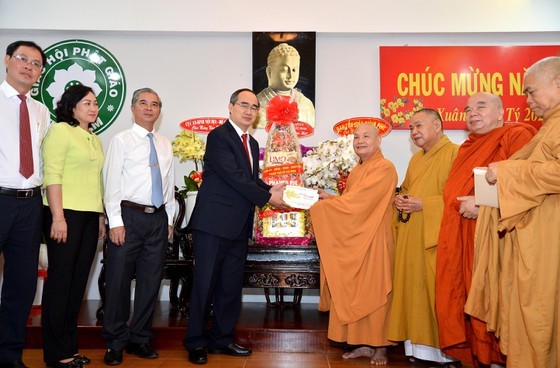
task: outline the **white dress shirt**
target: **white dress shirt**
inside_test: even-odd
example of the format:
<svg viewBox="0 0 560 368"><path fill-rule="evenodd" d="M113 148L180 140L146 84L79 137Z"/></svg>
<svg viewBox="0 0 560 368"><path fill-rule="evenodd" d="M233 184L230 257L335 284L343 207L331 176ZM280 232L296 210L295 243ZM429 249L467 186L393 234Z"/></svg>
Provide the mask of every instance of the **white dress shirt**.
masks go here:
<svg viewBox="0 0 560 368"><path fill-rule="evenodd" d="M151 172L149 164L150 148L149 138L146 134L151 133L135 123L131 129L117 134L111 140L105 159L105 163L103 171L104 187L104 202L110 228L124 226L121 214L121 201L125 200L143 205L151 205ZM173 154L171 144L167 138L154 131L154 143L157 153L162 179L163 196L168 216L168 223L172 226L175 210L174 187Z"/></svg>
<svg viewBox="0 0 560 368"><path fill-rule="evenodd" d="M19 146L20 116L19 112L21 101L18 96L19 93L9 84L5 80L0 86L0 130L1 134L0 155L0 187L4 187L14 189L20 189L31 188L41 186L42 182L42 167L41 144L43 139L50 124L50 113L47 107L43 104L30 97L30 93L27 93L27 102L29 114L34 170L33 174L27 179L19 172L20 165Z"/></svg>

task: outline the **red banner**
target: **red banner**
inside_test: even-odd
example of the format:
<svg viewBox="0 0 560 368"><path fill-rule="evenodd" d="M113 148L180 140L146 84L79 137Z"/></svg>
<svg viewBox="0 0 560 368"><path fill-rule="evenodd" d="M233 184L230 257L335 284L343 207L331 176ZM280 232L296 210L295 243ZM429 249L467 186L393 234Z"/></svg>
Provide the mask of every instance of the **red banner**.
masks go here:
<svg viewBox="0 0 560 368"><path fill-rule="evenodd" d="M303 174L303 164L299 163L295 164L285 164L281 165L271 166L264 168L262 174L263 180L276 176L292 174Z"/></svg>
<svg viewBox="0 0 560 368"><path fill-rule="evenodd" d="M333 126L333 130L337 135L341 136L345 136L350 134L354 134L356 127L364 123L373 125L377 127L379 131L379 136L381 137L385 136L391 132L392 126L386 121L382 119L374 117L355 117L340 121Z"/></svg>
<svg viewBox="0 0 560 368"><path fill-rule="evenodd" d="M228 118L210 117L202 117L200 118L196 118L185 120L180 123L180 127L186 130L201 133L208 133L215 128L223 124Z"/></svg>
<svg viewBox="0 0 560 368"><path fill-rule="evenodd" d="M408 129L408 122L413 113L424 107L435 109L441 114L445 129L466 129L464 108L469 96L480 91L496 94L502 98L505 112L504 121L528 123L538 128L543 124L531 111L525 102L526 98L523 92L523 78L525 70L535 62L545 57L559 55L560 45L555 46L466 46L380 47L380 78L381 114L383 118L392 124L393 129Z"/></svg>

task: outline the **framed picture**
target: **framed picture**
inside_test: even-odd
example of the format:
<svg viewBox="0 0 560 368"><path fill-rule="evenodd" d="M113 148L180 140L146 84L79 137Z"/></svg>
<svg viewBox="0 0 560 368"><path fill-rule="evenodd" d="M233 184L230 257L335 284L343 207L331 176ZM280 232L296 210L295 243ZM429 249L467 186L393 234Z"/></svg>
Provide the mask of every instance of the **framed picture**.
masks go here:
<svg viewBox="0 0 560 368"><path fill-rule="evenodd" d="M257 124L257 128L265 128L269 123L266 118L266 107L271 98L279 94L292 96L298 104L299 112L298 122L308 124L311 128L315 128L315 90L316 32L253 32L253 90L257 93L261 107Z"/></svg>

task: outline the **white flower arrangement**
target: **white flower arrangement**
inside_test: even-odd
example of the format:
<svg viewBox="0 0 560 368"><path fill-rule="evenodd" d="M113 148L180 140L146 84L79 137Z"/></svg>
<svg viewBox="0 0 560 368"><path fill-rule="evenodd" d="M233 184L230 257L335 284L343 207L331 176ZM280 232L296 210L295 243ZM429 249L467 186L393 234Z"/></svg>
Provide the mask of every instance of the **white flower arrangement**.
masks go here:
<svg viewBox="0 0 560 368"><path fill-rule="evenodd" d="M307 187L315 187L337 191L337 183L341 175L347 175L353 167L357 164L358 160L353 148L353 135L348 135L332 140L324 141L310 151L309 150L303 158L304 172L304 182Z"/></svg>

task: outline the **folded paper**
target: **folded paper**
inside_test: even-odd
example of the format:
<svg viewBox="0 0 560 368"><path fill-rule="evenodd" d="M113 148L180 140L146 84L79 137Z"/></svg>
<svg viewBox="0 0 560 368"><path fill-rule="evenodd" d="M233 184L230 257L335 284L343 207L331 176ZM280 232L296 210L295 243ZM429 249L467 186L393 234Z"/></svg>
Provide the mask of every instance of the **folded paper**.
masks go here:
<svg viewBox="0 0 560 368"><path fill-rule="evenodd" d="M473 170L474 175L475 193L475 204L479 206L488 206L492 207L499 208L498 199L497 184L489 184L485 176L487 171L487 167L475 167Z"/></svg>
<svg viewBox="0 0 560 368"><path fill-rule="evenodd" d="M285 202L293 208L304 209L309 209L314 203L318 201L319 195L317 190L296 186L287 185L284 191L283 198Z"/></svg>

